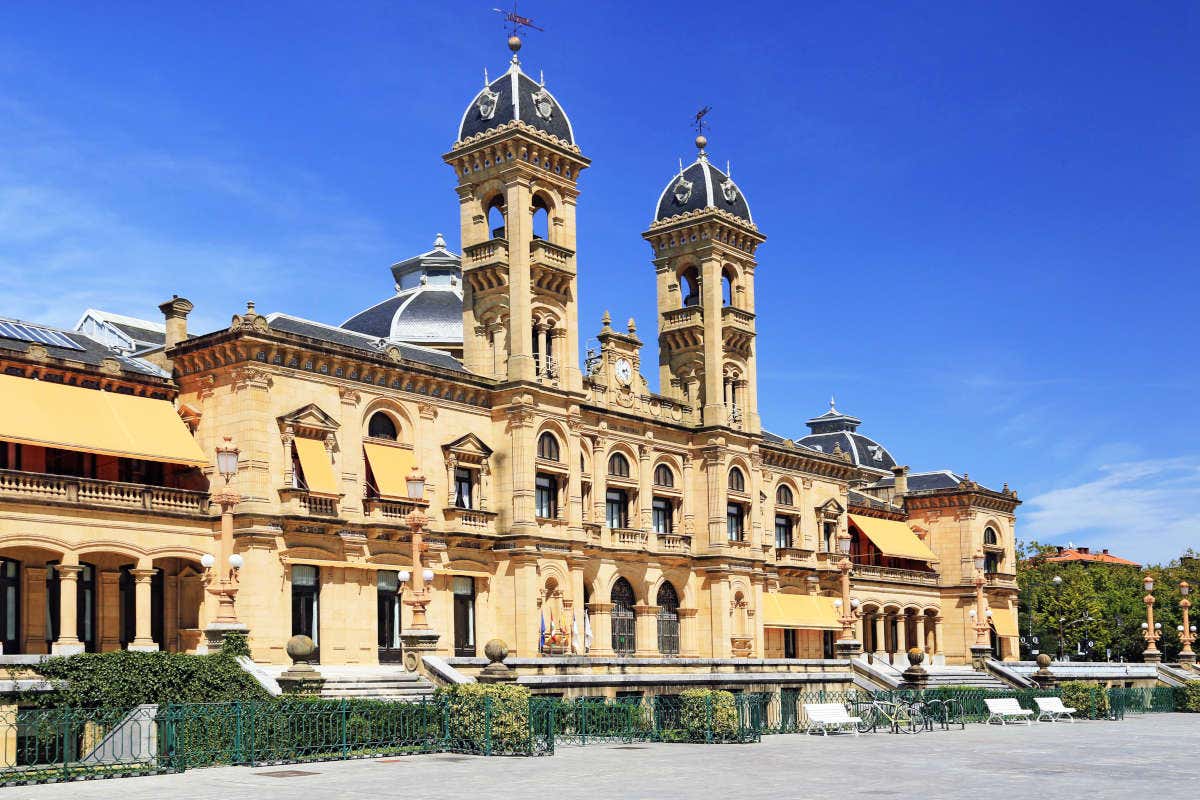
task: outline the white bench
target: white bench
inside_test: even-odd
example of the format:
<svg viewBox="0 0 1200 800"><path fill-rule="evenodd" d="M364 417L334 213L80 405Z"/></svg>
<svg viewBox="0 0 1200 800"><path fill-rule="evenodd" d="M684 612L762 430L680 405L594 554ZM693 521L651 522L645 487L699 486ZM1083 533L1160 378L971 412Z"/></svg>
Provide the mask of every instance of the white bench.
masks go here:
<svg viewBox="0 0 1200 800"><path fill-rule="evenodd" d="M831 728L835 731L849 729L856 737L859 733L857 728L860 718L850 716L845 706L837 703L806 703L802 705L809 720L809 732L818 729L826 736Z"/></svg>
<svg viewBox="0 0 1200 800"><path fill-rule="evenodd" d="M1071 707L1065 707L1060 697L1044 697L1042 698L1034 698L1039 710L1038 721L1055 721L1066 720L1070 722L1075 722L1073 715L1078 710Z"/></svg>
<svg viewBox="0 0 1200 800"><path fill-rule="evenodd" d="M1010 721L1024 721L1027 725L1031 724L1034 712L1021 707L1015 698L1000 698L998 699L985 699L985 703L989 713L987 724L991 724L996 721L1003 725Z"/></svg>

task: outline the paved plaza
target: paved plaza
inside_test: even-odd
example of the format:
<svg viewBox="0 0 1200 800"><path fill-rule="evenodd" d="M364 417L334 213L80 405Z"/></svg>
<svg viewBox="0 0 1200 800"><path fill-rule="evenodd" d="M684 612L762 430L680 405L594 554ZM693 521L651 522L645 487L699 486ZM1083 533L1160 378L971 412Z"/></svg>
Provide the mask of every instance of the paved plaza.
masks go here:
<svg viewBox="0 0 1200 800"><path fill-rule="evenodd" d="M234 797L273 800L379 797L454 798L659 798L668 797L825 798L850 794L857 796L1020 800L1027 797L1068 798L1165 798L1190 796L1200 777L1200 767L1194 758L1200 715L1156 714L1129 718L1122 722L1088 722L998 727L971 725L966 730L908 735L833 736L773 735L754 745L614 744L560 747L554 757L530 759L434 755L254 768L235 767L195 770L182 774L4 789L5 798L160 800L164 797L222 800Z"/></svg>

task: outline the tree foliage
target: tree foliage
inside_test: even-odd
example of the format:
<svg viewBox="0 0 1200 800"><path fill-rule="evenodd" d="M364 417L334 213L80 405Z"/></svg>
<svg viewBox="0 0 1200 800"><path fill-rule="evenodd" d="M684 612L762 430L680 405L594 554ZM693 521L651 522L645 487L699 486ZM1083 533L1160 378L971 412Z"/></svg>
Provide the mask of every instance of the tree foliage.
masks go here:
<svg viewBox="0 0 1200 800"><path fill-rule="evenodd" d="M1032 657L1031 650L1036 649L1056 657L1062 654L1080 660L1115 660L1140 661L1146 645L1141 625L1147 617L1142 580L1147 573L1155 575L1155 621L1162 623L1162 636L1157 645L1168 661L1176 658L1181 647L1177 625L1181 624L1179 583L1183 580L1200 590L1200 560L1192 550L1164 565L1151 565L1142 570L1129 566L1087 562L1051 563L1044 559L1057 551L1055 547L1030 542L1018 544L1018 563L1020 631L1023 657Z"/></svg>

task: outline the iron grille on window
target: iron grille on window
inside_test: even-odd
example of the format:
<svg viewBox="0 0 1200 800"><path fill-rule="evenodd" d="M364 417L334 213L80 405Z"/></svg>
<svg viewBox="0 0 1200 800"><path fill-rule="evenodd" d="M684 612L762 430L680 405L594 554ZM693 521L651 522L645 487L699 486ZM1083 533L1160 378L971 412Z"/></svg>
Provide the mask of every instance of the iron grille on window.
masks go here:
<svg viewBox="0 0 1200 800"><path fill-rule="evenodd" d="M680 648L680 627L678 611L679 603L677 594L672 584L664 581L657 594L658 616L658 650L665 655L678 655Z"/></svg>
<svg viewBox="0 0 1200 800"><path fill-rule="evenodd" d="M621 577L614 586L611 594L612 606L611 617L612 639L612 648L617 655L632 655L636 650L636 627L633 606L635 601L632 588L628 581Z"/></svg>

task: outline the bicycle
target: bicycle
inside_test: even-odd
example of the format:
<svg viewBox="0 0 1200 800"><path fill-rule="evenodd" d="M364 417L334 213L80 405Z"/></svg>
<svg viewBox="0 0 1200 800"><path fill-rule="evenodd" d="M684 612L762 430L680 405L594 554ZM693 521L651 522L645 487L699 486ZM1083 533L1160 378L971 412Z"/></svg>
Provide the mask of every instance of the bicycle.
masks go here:
<svg viewBox="0 0 1200 800"><path fill-rule="evenodd" d="M857 727L860 733L875 732L878 728L886 726L894 733L916 733L926 726L925 715L920 703L874 699L867 701L851 701L852 715L860 718Z"/></svg>

